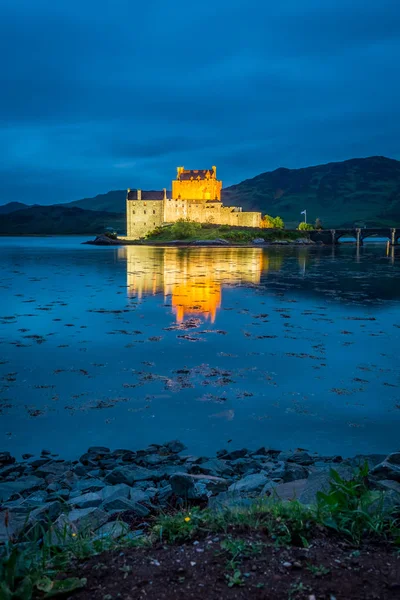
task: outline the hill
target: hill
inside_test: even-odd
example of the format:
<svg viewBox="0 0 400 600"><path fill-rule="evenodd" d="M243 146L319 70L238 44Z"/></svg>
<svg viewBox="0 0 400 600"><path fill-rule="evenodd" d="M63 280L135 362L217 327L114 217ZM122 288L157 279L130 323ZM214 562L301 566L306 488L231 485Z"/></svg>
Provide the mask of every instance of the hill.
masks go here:
<svg viewBox="0 0 400 600"><path fill-rule="evenodd" d="M120 233L125 232L126 228L125 214L120 214L102 211L94 211L84 210L77 207L69 207L61 205L35 206L2 215L0 221L0 234L89 234L102 233L107 227L111 227Z"/></svg>
<svg viewBox="0 0 400 600"><path fill-rule="evenodd" d="M61 205L68 207L76 207L87 210L112 212L117 213L125 213L126 207L126 198L127 190L113 190L115 191L110 191L104 194L100 194L94 197L74 201Z"/></svg>
<svg viewBox="0 0 400 600"><path fill-rule="evenodd" d="M10 202L4 205L0 205L0 214L7 214L20 210L27 208L29 206L19 202Z"/></svg>
<svg viewBox="0 0 400 600"><path fill-rule="evenodd" d="M293 170L284 168L264 173L223 190L222 198L225 204L242 206L244 210L254 210L273 215L280 215L286 223L297 223L302 219L300 212L306 208L309 222L319 217L324 226L351 226L355 224L366 225L389 225L400 224L400 162L383 157L370 157Z"/></svg>

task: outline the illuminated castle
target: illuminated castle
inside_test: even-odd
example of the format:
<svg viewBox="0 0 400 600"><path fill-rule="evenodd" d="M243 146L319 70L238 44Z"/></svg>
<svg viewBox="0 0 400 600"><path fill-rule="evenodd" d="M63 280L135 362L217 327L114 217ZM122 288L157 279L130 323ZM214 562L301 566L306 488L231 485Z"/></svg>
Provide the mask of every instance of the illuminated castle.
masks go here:
<svg viewBox="0 0 400 600"><path fill-rule="evenodd" d="M127 239L137 239L144 236L156 227L175 222L180 219L184 219L204 223L224 224L233 226L260 227L261 223L261 212L242 212L242 207L225 207L222 203L221 199L222 181L217 179L216 168L214 165L211 169L199 170L186 170L182 167L177 167L177 177L172 182L172 193L167 193L166 187L161 191L145 191L128 189L126 201L127 229Z"/></svg>

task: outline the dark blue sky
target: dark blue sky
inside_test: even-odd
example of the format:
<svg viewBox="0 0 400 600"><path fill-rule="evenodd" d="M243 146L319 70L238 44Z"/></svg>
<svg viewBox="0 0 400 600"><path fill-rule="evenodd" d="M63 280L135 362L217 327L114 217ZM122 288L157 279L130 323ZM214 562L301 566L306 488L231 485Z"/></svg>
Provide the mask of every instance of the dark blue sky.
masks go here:
<svg viewBox="0 0 400 600"><path fill-rule="evenodd" d="M223 0L200 2L176 0L0 0L0 203L16 200L28 203L48 203L68 201L114 189L168 187L178 165L196 169L216 164L225 186L281 166L294 168L354 157L384 155L399 159L400 121L400 11L399 0Z"/></svg>

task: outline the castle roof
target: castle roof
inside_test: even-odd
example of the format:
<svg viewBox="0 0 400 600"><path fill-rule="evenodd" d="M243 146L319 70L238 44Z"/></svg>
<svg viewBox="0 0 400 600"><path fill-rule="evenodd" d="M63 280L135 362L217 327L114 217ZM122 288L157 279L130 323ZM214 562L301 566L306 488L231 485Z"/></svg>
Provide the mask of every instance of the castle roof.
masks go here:
<svg viewBox="0 0 400 600"><path fill-rule="evenodd" d="M190 170L185 170L180 171L179 176L178 175L179 180L190 180L191 178L195 179L199 178L203 180L207 178L207 173L209 173L209 177L211 177L213 173L212 169Z"/></svg>
<svg viewBox="0 0 400 600"><path fill-rule="evenodd" d="M164 190L158 191L150 190L150 191L141 190L141 200L164 200ZM137 194L138 190L130 190L127 194L127 200L138 200ZM171 193L167 192L167 197L170 197Z"/></svg>

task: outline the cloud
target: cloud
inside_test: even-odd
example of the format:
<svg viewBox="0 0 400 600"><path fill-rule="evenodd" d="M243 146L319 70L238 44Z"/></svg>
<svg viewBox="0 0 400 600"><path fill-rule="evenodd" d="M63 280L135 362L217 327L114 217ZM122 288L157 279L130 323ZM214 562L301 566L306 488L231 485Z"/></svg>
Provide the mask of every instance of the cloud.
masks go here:
<svg viewBox="0 0 400 600"><path fill-rule="evenodd" d="M121 0L101 4L92 0L61 2L46 0L3 0L0 24L0 53L8 58L0 66L0 202L20 199L21 182L29 181L31 202L53 202L56 195L66 201L116 188L168 186L178 164L195 167L217 164L226 185L279 166L298 167L360 155L385 154L396 158L399 127L397 116L400 92L397 73L400 54L400 26L397 3L392 0L324 0L283 0L279 3L262 0L216 0L198 5L176 0L170 3L154 0L142 4Z"/></svg>

